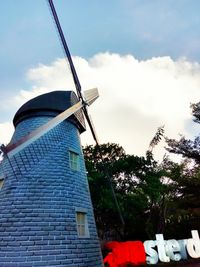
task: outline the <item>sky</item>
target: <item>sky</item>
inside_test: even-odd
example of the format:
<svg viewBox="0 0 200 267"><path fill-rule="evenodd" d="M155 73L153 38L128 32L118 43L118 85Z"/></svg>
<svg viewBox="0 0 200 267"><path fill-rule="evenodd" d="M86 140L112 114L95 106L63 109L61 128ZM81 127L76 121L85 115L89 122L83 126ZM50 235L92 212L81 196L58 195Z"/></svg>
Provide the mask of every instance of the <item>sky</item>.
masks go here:
<svg viewBox="0 0 200 267"><path fill-rule="evenodd" d="M168 137L178 139L182 134L189 138L194 138L199 132L199 126L193 123L190 104L197 103L200 99L200 18L199 14L200 2L195 0L100 0L54 0L55 5L83 90L98 87L100 98L91 106L90 110L100 143L114 142L124 147L127 153L140 156L144 155L158 127L165 125L165 133ZM1 0L0 31L0 143L6 144L10 141L13 131L12 120L15 113L24 102L40 94L55 90L75 90L68 65L46 0L9 0L5 1ZM83 145L94 143L89 130L81 136ZM166 152L162 143L155 150L155 157L160 160Z"/></svg>

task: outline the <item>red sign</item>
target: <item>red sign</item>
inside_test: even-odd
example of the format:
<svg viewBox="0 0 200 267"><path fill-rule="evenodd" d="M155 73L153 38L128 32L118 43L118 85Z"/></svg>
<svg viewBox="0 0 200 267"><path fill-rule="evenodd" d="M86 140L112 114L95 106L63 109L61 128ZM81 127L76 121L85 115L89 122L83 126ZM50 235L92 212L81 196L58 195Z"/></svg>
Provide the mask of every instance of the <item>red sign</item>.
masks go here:
<svg viewBox="0 0 200 267"><path fill-rule="evenodd" d="M146 263L146 255L143 243L140 241L136 241L118 242L114 241L112 242L108 242L105 247L107 249L112 251L104 258L104 264L108 264L109 267L124 267L128 264L133 264L137 265Z"/></svg>
<svg viewBox="0 0 200 267"><path fill-rule="evenodd" d="M163 234L156 234L156 240L148 240L143 243L139 241L115 242L117 241L109 242L105 245L106 249L110 250L110 253L105 257L104 262L106 264L110 267L124 267L129 264L138 265L147 263L148 264L157 264L159 260L162 262L178 261L187 259L188 256L192 258L200 258L200 240L199 235L197 230L192 230L191 232L192 238L179 240L172 239L168 240L164 240Z"/></svg>

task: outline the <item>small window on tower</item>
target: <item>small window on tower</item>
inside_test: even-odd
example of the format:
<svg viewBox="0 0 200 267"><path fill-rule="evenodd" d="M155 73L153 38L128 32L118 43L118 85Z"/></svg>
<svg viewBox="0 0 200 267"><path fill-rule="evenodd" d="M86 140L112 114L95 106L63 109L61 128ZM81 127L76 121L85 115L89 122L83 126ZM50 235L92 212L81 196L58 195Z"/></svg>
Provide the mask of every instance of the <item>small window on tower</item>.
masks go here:
<svg viewBox="0 0 200 267"><path fill-rule="evenodd" d="M80 169L79 154L72 151L69 152L69 157L70 167L72 170L79 171Z"/></svg>
<svg viewBox="0 0 200 267"><path fill-rule="evenodd" d="M2 187L4 182L4 178L3 180L0 176L0 191Z"/></svg>
<svg viewBox="0 0 200 267"><path fill-rule="evenodd" d="M88 223L87 220L87 214L84 212L77 211L76 213L77 229L78 233L78 237L89 237Z"/></svg>

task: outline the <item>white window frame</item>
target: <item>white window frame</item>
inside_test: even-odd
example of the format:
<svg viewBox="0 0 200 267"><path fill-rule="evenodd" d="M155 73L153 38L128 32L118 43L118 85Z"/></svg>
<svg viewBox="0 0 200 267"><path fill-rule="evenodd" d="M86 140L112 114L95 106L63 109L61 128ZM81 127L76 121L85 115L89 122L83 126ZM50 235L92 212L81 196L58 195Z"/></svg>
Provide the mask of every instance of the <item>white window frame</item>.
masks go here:
<svg viewBox="0 0 200 267"><path fill-rule="evenodd" d="M76 208L76 217L77 233L79 238L88 238L90 237L88 225L87 212L87 210L82 208ZM82 215L83 217L83 222L80 222L78 219L78 215ZM82 232L82 229L84 229L84 234L80 233Z"/></svg>
<svg viewBox="0 0 200 267"><path fill-rule="evenodd" d="M80 171L80 157L78 152L77 154L77 152L73 150L69 150L69 163L71 170L76 171Z"/></svg>

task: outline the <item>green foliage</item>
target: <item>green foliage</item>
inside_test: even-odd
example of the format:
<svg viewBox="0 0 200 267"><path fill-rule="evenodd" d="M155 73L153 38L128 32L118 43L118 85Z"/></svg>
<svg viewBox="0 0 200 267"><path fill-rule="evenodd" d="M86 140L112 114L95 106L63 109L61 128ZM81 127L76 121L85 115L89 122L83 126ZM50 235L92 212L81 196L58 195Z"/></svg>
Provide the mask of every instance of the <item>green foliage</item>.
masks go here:
<svg viewBox="0 0 200 267"><path fill-rule="evenodd" d="M182 136L180 140L170 139L165 137L168 147L168 151L182 156L184 160L180 163L176 163L165 157L162 163L158 164L154 159L153 154L153 149L160 141L164 134L164 126L158 128L157 132L151 141L145 157L140 157L133 155L127 155L121 146L112 143L104 144L98 147L88 146L84 148L84 152L88 174L89 183L99 235L102 240L106 240L110 239L117 240L144 240L154 238L156 233L163 233L166 238L175 238L180 239L190 235L192 229L200 229L200 137L197 137L193 140L189 140ZM191 105L195 123L200 123L200 103ZM119 213L112 195L111 184L114 189L117 199L125 221L125 228L121 223Z"/></svg>
<svg viewBox="0 0 200 267"><path fill-rule="evenodd" d="M158 219L158 214L159 207L165 187L161 182L160 179L164 173L157 167L157 164L154 160L152 154L146 158L130 155L126 155L122 147L116 144L104 144L99 147L88 146L84 148L84 152L89 179L89 182L96 220L99 231L99 234L102 239L109 238L107 236L124 239L146 238L151 236L155 233L159 219L155 220L154 213ZM111 179L112 184L125 220L125 229L123 229L120 221L118 212L114 202L109 183L105 176L105 165ZM104 164L102 161L103 157Z"/></svg>
<svg viewBox="0 0 200 267"><path fill-rule="evenodd" d="M179 139L181 140L169 139L171 138L166 138L166 141L168 145L168 147L166 148L169 152L181 155L184 158L190 159L199 166L200 164L200 137L198 136L193 140L188 140L183 136ZM191 104L192 112L192 113L194 117L194 122L200 123L200 102L196 104Z"/></svg>
<svg viewBox="0 0 200 267"><path fill-rule="evenodd" d="M194 122L200 123L200 102L192 104L191 105L192 113L194 117Z"/></svg>
<svg viewBox="0 0 200 267"><path fill-rule="evenodd" d="M181 236L181 233L186 233L192 229L200 229L200 201L199 197L200 193L200 137L198 136L194 138L194 140L187 139L183 136L178 140L166 138L167 146L168 144L167 150L172 153L181 155L184 158L180 164L171 163L164 167L167 168L174 185L173 187L176 192L173 197L174 203L174 211L168 220L169 227L168 228L168 232L177 231ZM192 111L194 118L194 122L200 123L200 101L199 103L191 105Z"/></svg>
<svg viewBox="0 0 200 267"><path fill-rule="evenodd" d="M149 147L149 151L152 151L155 146L158 145L158 144L161 140L164 134L164 126L160 126L162 127L158 127L157 131L150 143Z"/></svg>

